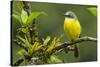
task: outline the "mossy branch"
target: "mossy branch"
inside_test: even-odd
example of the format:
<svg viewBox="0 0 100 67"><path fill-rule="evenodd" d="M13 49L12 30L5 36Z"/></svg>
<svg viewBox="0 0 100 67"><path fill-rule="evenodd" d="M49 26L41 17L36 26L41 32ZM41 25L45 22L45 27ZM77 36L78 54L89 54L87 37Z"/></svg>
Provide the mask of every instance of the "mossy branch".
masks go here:
<svg viewBox="0 0 100 67"><path fill-rule="evenodd" d="M68 41L60 44L53 49L53 52L57 51L61 49L69 46L77 43L86 42L86 41L97 42L97 39L92 37L91 37L86 36L82 37L78 39L77 38L74 42ZM17 66L21 64L23 60L21 59L20 59L13 65ZM75 49L70 49L69 47L69 51L73 51ZM26 58L29 59L31 58ZM23 47L24 47L24 46L23 45ZM26 48L26 47L25 46L25 48ZM20 61L21 61L21 62L20 63Z"/></svg>
<svg viewBox="0 0 100 67"><path fill-rule="evenodd" d="M31 7L29 2L23 1L24 7L23 6L24 10L29 14L27 15L31 15Z"/></svg>
<svg viewBox="0 0 100 67"><path fill-rule="evenodd" d="M38 41L38 37L36 36L38 36L38 32L36 30L36 19L33 19L32 24L32 29L28 32L30 33L31 41L32 45L35 41ZM32 14L31 7L30 3L26 1L23 1L24 7L23 7L26 12L27 12L28 16L30 16ZM33 39L34 38L36 39Z"/></svg>
<svg viewBox="0 0 100 67"><path fill-rule="evenodd" d="M28 51L28 47L23 43L16 40L13 40L14 43L17 43L15 44L26 50L27 51Z"/></svg>
<svg viewBox="0 0 100 67"><path fill-rule="evenodd" d="M58 50L63 48L66 47L67 47L74 44L84 42L86 41L97 42L97 39L92 37L91 37L86 36L79 38L74 41L75 42L68 41L64 43L59 44L58 46L54 48L54 50ZM70 51L70 48L69 49Z"/></svg>

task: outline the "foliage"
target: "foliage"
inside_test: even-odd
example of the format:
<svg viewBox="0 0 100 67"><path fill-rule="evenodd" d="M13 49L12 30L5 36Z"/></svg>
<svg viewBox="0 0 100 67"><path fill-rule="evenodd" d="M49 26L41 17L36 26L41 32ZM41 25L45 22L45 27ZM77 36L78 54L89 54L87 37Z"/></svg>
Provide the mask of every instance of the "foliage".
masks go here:
<svg viewBox="0 0 100 67"><path fill-rule="evenodd" d="M20 14L13 14L12 16L21 23L23 24L27 24L31 22L32 22L33 19L37 19L40 15L48 15L46 13L42 12L32 12L32 13L29 17L26 11L24 10L22 10L21 12L21 16Z"/></svg>
<svg viewBox="0 0 100 67"><path fill-rule="evenodd" d="M95 7L91 7L87 9L95 16L97 16L97 8Z"/></svg>
<svg viewBox="0 0 100 67"><path fill-rule="evenodd" d="M59 60L55 54L54 56L55 52L53 50L57 45L61 43L61 37L57 37L51 38L51 36L47 36L45 39L41 38L44 39L40 42L41 41L34 41L36 37L35 36L34 34L31 36L32 32L31 34L30 31L33 31L33 34L35 31L33 28L37 27L33 25L32 26L32 22L34 19L38 19L39 16L44 15L48 15L44 12L32 12L31 15L28 16L27 12L24 10L23 11L22 9L21 14L14 14L12 15L14 19L15 18L18 22L19 21L21 25L21 27L17 29L18 31L17 35L16 36L16 40L18 40L18 42L22 42L25 48L26 46L27 48L27 50L23 48L17 52L17 55L19 55L23 57L26 64L29 64L33 62L33 61L37 64L45 64L46 62L46 64L50 63L48 64L53 63L62 63L62 62L60 59ZM30 58L27 59L26 56L27 56L31 57L31 61L29 61ZM33 41L35 42L30 42ZM21 43L20 45L22 45ZM31 30L32 29L34 30Z"/></svg>
<svg viewBox="0 0 100 67"><path fill-rule="evenodd" d="M45 15L45 16L48 15L44 12L32 12L30 13L32 14L28 15L27 11L23 9L23 6L25 6L21 3L17 3L20 4L16 6L16 8L17 6L16 11L14 11L12 15L14 19L16 19L18 22L19 23L21 24L21 27L20 27L16 30L17 32L16 38L17 42L18 45L21 46L19 45L24 46L20 48L22 49L18 51L17 54L18 55L24 59L24 63L27 64L45 64L58 63L62 63L62 59L61 61L56 54L57 53L61 54L59 52L59 51L53 49L61 43L61 37L54 37L54 38L48 35L47 36L46 38L39 38L44 40L40 41L37 34L37 36L36 37L36 33L38 33L36 29L37 29L36 22L35 20L38 20L39 17ZM90 8L88 9L95 17L96 15L96 8ZM68 51L69 50L65 51L68 52ZM59 17L58 14L57 16ZM51 22L50 20L49 22ZM24 47L26 48L23 48Z"/></svg>
<svg viewBox="0 0 100 67"><path fill-rule="evenodd" d="M63 62L59 59L58 59L56 55L51 55L49 59L48 58L48 63L57 63L55 64L59 63L61 63Z"/></svg>

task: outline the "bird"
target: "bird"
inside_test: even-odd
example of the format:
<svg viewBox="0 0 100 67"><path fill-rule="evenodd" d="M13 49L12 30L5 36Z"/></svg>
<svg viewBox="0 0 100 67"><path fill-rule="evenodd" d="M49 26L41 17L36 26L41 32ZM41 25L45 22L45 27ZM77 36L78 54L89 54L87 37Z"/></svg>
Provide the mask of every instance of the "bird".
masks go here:
<svg viewBox="0 0 100 67"><path fill-rule="evenodd" d="M65 18L64 23L64 30L66 37L67 35L68 41L69 39L72 43L73 42L77 39L80 38L81 33L81 29L80 20L79 22L78 18L75 13L71 11L67 11L64 15ZM77 57L79 56L79 52L77 44L73 44L72 46L74 49L74 56Z"/></svg>

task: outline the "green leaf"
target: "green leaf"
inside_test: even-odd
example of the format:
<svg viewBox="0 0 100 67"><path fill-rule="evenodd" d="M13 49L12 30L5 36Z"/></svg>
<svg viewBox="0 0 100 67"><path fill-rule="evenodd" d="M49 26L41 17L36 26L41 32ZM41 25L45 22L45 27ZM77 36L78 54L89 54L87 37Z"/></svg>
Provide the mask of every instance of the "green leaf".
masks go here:
<svg viewBox="0 0 100 67"><path fill-rule="evenodd" d="M24 43L25 43L25 39L20 36L17 35L16 37L22 41Z"/></svg>
<svg viewBox="0 0 100 67"><path fill-rule="evenodd" d="M51 55L49 60L48 58L48 63L61 63L63 62L59 59L58 58L56 55L52 55Z"/></svg>
<svg viewBox="0 0 100 67"><path fill-rule="evenodd" d="M21 19L24 25L25 24L27 23L28 15L26 11L22 10L21 17Z"/></svg>
<svg viewBox="0 0 100 67"><path fill-rule="evenodd" d="M29 54L23 49L22 49L18 51L17 54L22 56L26 54Z"/></svg>
<svg viewBox="0 0 100 67"><path fill-rule="evenodd" d="M31 47L31 45L27 37L25 35L25 44L29 47Z"/></svg>
<svg viewBox="0 0 100 67"><path fill-rule="evenodd" d="M53 51L51 50L55 47L56 41L55 43L56 38L54 38L50 45L48 47L47 52Z"/></svg>
<svg viewBox="0 0 100 67"><path fill-rule="evenodd" d="M25 35L25 40L24 38L20 36L15 36L18 38L28 47L31 47L31 45L28 40L26 36Z"/></svg>
<svg viewBox="0 0 100 67"><path fill-rule="evenodd" d="M48 15L44 12L32 12L32 13L29 17L27 21L27 23L34 21L33 20L33 19L37 19L39 16L44 15Z"/></svg>
<svg viewBox="0 0 100 67"><path fill-rule="evenodd" d="M12 15L17 21L21 22L21 17L19 15L13 14Z"/></svg>
<svg viewBox="0 0 100 67"><path fill-rule="evenodd" d="M97 8L95 7L91 7L87 9L95 16L97 16Z"/></svg>
<svg viewBox="0 0 100 67"><path fill-rule="evenodd" d="M44 40L43 45L47 45L51 38L50 36L46 36L48 37Z"/></svg>
<svg viewBox="0 0 100 67"><path fill-rule="evenodd" d="M26 28L20 27L22 28L18 28L18 30L24 33L27 33L28 31L28 29Z"/></svg>
<svg viewBox="0 0 100 67"><path fill-rule="evenodd" d="M36 42L35 42L29 50L28 53L32 54L33 53L40 49L42 46L40 43Z"/></svg>
<svg viewBox="0 0 100 67"><path fill-rule="evenodd" d="M47 52L51 52L60 42L61 44L61 42L60 38L56 38L56 36L52 41L50 45L48 47Z"/></svg>

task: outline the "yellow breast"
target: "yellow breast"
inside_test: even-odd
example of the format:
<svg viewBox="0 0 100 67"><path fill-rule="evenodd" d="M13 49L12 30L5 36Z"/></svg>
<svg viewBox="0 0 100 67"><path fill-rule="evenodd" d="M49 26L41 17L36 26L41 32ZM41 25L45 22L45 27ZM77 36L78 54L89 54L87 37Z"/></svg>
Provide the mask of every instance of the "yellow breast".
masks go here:
<svg viewBox="0 0 100 67"><path fill-rule="evenodd" d="M68 38L68 39L73 40L77 38L79 38L81 31L81 27L79 21L75 19L65 19L64 24L64 30Z"/></svg>

